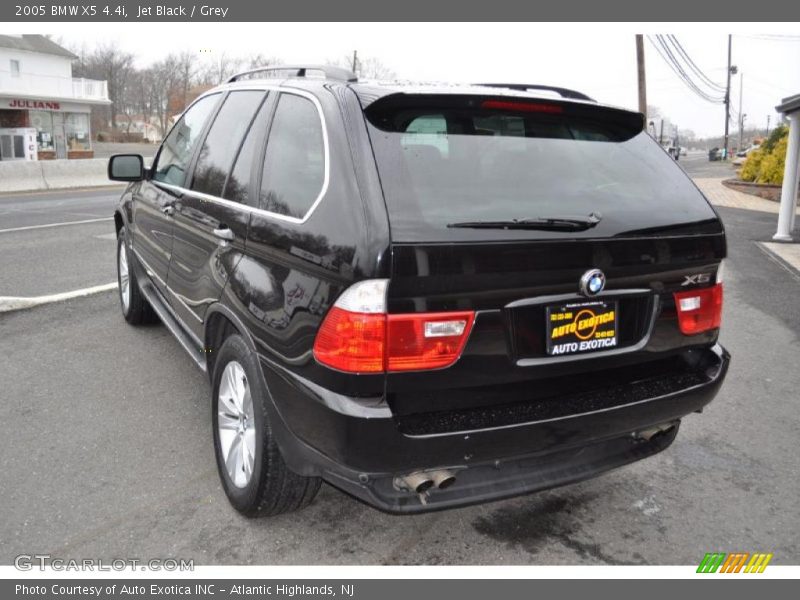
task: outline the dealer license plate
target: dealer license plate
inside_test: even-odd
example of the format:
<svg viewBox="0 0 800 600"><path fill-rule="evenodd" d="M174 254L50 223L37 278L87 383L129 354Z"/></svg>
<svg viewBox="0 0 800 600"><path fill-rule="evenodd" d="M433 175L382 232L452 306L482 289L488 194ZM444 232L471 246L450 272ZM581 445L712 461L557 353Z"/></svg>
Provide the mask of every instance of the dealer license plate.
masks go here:
<svg viewBox="0 0 800 600"><path fill-rule="evenodd" d="M616 301L587 301L548 306L546 312L547 354L557 356L611 349L617 346L618 340L618 309Z"/></svg>

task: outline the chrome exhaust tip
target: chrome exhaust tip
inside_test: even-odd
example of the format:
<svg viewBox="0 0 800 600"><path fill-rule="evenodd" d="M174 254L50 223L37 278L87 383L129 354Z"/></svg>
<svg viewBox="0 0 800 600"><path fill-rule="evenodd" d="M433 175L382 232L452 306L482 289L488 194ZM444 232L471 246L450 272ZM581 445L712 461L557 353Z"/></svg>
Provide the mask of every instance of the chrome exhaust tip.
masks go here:
<svg viewBox="0 0 800 600"><path fill-rule="evenodd" d="M441 470L421 471L395 477L393 483L395 489L402 491L410 491L422 495L434 488L443 490L453 485L456 481L456 475L452 470L442 469Z"/></svg>
<svg viewBox="0 0 800 600"><path fill-rule="evenodd" d="M394 481L395 488L399 489L403 489L414 492L418 494L422 494L434 486L434 481L428 473L422 472L416 472L400 477L396 477Z"/></svg>
<svg viewBox="0 0 800 600"><path fill-rule="evenodd" d="M634 433L633 437L638 440L642 440L648 442L652 440L656 437L667 433L674 429L678 425L679 421L674 421L654 426Z"/></svg>
<svg viewBox="0 0 800 600"><path fill-rule="evenodd" d="M431 472L430 475L432 477L434 485L439 489L445 489L456 483L456 477L453 472L446 470Z"/></svg>

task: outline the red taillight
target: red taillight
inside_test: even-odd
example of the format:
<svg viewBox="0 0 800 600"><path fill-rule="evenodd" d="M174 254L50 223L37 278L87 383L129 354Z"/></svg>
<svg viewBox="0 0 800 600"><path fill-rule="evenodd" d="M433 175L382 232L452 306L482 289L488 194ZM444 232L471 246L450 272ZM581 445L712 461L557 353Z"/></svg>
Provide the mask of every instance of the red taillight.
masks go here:
<svg viewBox="0 0 800 600"><path fill-rule="evenodd" d="M684 335L693 335L720 327L722 310L723 296L722 284L719 283L711 287L683 292L676 292L674 296L680 330Z"/></svg>
<svg viewBox="0 0 800 600"><path fill-rule="evenodd" d="M391 314L372 312L353 312L337 304L350 304L355 294L343 295L326 316L316 336L313 352L316 359L320 363L341 371L353 373L371 373L436 369L450 366L460 357L474 321L474 311L431 313ZM379 304L361 304L370 310Z"/></svg>
<svg viewBox="0 0 800 600"><path fill-rule="evenodd" d="M450 366L459 358L469 335L474 319L474 313L470 311L458 312L407 314L388 314L387 341L387 371L405 371L435 369Z"/></svg>
<svg viewBox="0 0 800 600"><path fill-rule="evenodd" d="M502 110L522 112L533 112L555 114L559 114L563 113L563 107L559 105L553 104L530 102L509 101L497 100L487 100L482 102L481 108L493 110Z"/></svg>
<svg viewBox="0 0 800 600"><path fill-rule="evenodd" d="M321 363L336 369L347 372L368 373L383 372L385 368L384 363L386 332L386 316L382 314L371 314L351 312L335 306L330 309L317 334L313 350L315 358Z"/></svg>

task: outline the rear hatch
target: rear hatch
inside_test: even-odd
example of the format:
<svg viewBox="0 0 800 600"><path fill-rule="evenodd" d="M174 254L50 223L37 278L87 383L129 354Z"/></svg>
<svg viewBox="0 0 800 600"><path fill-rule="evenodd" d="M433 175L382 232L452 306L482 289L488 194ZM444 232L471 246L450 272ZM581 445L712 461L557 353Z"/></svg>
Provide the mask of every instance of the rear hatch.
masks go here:
<svg viewBox="0 0 800 600"><path fill-rule="evenodd" d="M387 300L388 313L475 311L475 320L460 358L448 368L387 374L387 398L402 429L411 434L430 434L588 411L601 396L620 402L631 385L685 386L692 372L693 350L714 344L716 327L686 336L679 327L674 292L714 286L719 265L725 254L724 232L718 216L686 175L643 129L643 115L587 103L486 94L394 94L378 99L364 109L390 219L393 265Z"/></svg>

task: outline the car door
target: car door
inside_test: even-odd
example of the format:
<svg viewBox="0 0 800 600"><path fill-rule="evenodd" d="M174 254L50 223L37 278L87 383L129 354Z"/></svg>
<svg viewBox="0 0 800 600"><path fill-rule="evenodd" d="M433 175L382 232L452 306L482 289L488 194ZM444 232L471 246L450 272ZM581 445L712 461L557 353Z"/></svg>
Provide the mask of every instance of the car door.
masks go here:
<svg viewBox="0 0 800 600"><path fill-rule="evenodd" d="M253 212L248 233L247 256L240 261L229 287L257 343L289 366L307 363L319 324L330 303L353 278L358 261L355 246L363 232L363 209L359 201L348 201L338 204L321 202L327 193L332 167L322 106L316 98L296 90L283 90L275 101L275 107L262 160L258 167L258 210ZM353 185L345 163L336 163L340 177L335 178L334 195L343 198L358 198L358 190ZM342 136L337 136L338 156L344 156L348 149Z"/></svg>
<svg viewBox="0 0 800 600"><path fill-rule="evenodd" d="M192 174L180 198L175 204L173 245L168 277L168 289L175 311L185 324L201 340L207 306L218 300L229 277L244 252L250 213L246 208L251 198L252 164L261 139L266 121L266 92L262 90L237 90L227 94L214 118L196 155Z"/></svg>
<svg viewBox="0 0 800 600"><path fill-rule="evenodd" d="M160 148L149 175L133 193L133 251L158 290L166 296L166 283L172 247L174 203L180 198L188 165L205 124L221 94L214 94L202 98L189 107L174 126Z"/></svg>

